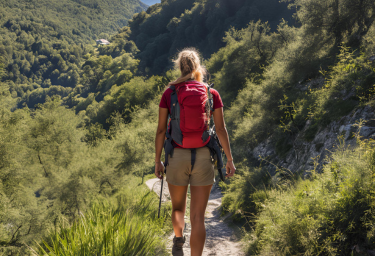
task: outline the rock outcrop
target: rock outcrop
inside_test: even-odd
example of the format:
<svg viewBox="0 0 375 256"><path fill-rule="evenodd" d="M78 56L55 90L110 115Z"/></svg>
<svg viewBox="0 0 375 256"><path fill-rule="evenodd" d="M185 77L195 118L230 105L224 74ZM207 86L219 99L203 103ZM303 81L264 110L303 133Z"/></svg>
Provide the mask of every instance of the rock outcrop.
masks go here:
<svg viewBox="0 0 375 256"><path fill-rule="evenodd" d="M336 150L340 142L340 136L341 138L341 143L344 142L346 147L355 146L356 142L354 135L358 130L358 126L356 125L360 120L364 120L363 126L361 127L359 135L364 139L375 138L375 113L373 108L369 106L364 106L366 107L357 108L348 115L343 117L339 120L331 123L323 129L318 130L313 140L309 142L304 139L305 132L311 124L310 120L307 122L304 128L295 138L292 142L293 146L283 158L277 155L275 147L271 137L259 144L252 152L252 156L260 160L265 159L279 167L287 169L293 172L303 172L305 175L316 167L316 171L320 171L323 165L332 152Z"/></svg>

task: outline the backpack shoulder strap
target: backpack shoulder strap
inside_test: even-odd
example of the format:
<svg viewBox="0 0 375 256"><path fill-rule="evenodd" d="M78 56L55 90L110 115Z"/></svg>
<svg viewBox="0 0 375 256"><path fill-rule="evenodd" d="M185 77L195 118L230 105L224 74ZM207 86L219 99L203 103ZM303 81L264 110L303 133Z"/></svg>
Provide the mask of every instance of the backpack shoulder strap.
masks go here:
<svg viewBox="0 0 375 256"><path fill-rule="evenodd" d="M173 91L172 94L176 92L176 88L175 85L171 85L170 87L169 85L169 89L171 89Z"/></svg>
<svg viewBox="0 0 375 256"><path fill-rule="evenodd" d="M172 90L170 104L171 114L170 112L171 118L172 119L177 119L176 114L180 115L178 114L180 113L175 113L178 111L175 111L178 104L178 98L176 90L176 88L173 84L172 86L168 87Z"/></svg>
<svg viewBox="0 0 375 256"><path fill-rule="evenodd" d="M171 119L171 136L174 141L178 144L182 145L182 134L180 126L180 105L178 101L178 98L175 86L174 87L173 85L169 87L172 89L170 107L171 111L170 115Z"/></svg>
<svg viewBox="0 0 375 256"><path fill-rule="evenodd" d="M214 109L214 105L213 96L211 92L212 87L213 89L214 84L210 84L209 86L208 84L208 88L207 92L208 96L208 101L210 108L210 109L213 113Z"/></svg>
<svg viewBox="0 0 375 256"><path fill-rule="evenodd" d="M165 159L165 161L164 165L167 166L169 165L169 157L173 157L174 150L174 146L172 142L173 140L172 134L173 130L178 129L180 127L176 128L176 123L175 125L176 119L176 106L178 106L178 100L176 92L176 89L174 85L173 85L169 87L172 91L171 96L170 106L171 112L169 115L168 125L170 125L166 132L166 136L167 138L164 143ZM177 122L179 122L179 112L178 114L178 118Z"/></svg>

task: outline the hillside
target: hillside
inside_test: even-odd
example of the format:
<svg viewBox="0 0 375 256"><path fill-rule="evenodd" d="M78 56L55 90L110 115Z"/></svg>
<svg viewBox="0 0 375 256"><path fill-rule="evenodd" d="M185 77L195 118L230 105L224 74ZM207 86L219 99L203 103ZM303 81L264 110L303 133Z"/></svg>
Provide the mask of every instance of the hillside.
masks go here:
<svg viewBox="0 0 375 256"><path fill-rule="evenodd" d="M142 11L146 6L137 0L107 1L86 1L82 0L72 1L68 0L56 1L13 1L0 1L0 7L2 11L0 15L0 60L4 66L4 72L3 81L7 82L13 95L21 98L20 106L25 103L30 107L34 107L35 104L44 102L45 96L58 94L62 96L67 96L75 86L79 84L80 70L85 58L94 52L95 39L108 38L121 27L127 24L128 19L136 12Z"/></svg>
<svg viewBox="0 0 375 256"><path fill-rule="evenodd" d="M159 4L149 7L146 12L141 12L133 17L129 23L130 33L124 34L123 38L134 41L140 52L136 55L140 62L140 70L153 74L161 74L172 67L170 58L175 55L177 51L187 47L193 46L200 50L204 58L209 58L211 54L215 52L225 45L222 39L230 28L240 29L246 27L249 22L261 20L269 23L271 31L275 31L280 21L284 19L293 23L292 15L295 10L287 8L287 4L276 0L258 1L253 0L249 1L241 0L229 1L225 0L203 1L186 0L182 1L165 0Z"/></svg>
<svg viewBox="0 0 375 256"><path fill-rule="evenodd" d="M0 6L2 13L0 19L2 25L2 29L6 28L12 32L18 33L22 30L31 35L36 34L35 30L38 30L37 34L46 37L52 36L57 37L64 36L75 41L76 43L85 42L96 39L102 34L102 37L107 37L122 27L126 25L128 20L132 17L134 13L143 11L146 7L144 4L137 0L104 1L102 0L63 0L40 1L34 0L29 1L15 0L8 1L2 0ZM2 30L6 33L8 31Z"/></svg>
<svg viewBox="0 0 375 256"><path fill-rule="evenodd" d="M244 231L245 251L251 255L370 255L375 251L374 159L375 57L375 2L371 0L339 0L330 2L318 0L253 1L235 0L164 0L135 15L129 24L111 36L111 45L94 47L67 30L60 35L32 13L14 23L6 23L11 18L2 13L0 17L3 21L0 50L1 58L0 67L0 194L0 222L0 253L27 255L31 253L26 244L36 250L47 251L48 255L69 253L75 255L99 252L105 255L131 248L126 244L138 242L133 236L127 236L126 227L136 228L145 240L169 236L170 226L168 207L159 219L155 218L157 205L144 190L143 182L154 173L154 141L159 101L167 83L178 76L178 71L168 68L178 49L189 46L198 48L204 57L206 66L224 102L225 118L237 170L234 178L219 184L225 194L221 207ZM110 239L102 243L102 238L85 236L86 225L96 232L111 226ZM153 243L149 254L163 255L165 246ZM147 242L135 247L141 252L147 251ZM121 205L129 210L129 217L119 212L125 212ZM121 220L125 227L118 227L115 220ZM81 2L84 10L91 10L85 2ZM45 241L41 248L33 240ZM82 213L90 216L83 223ZM101 223L89 220L101 217ZM71 246L67 249L63 245L67 240ZM17 13L14 6L8 12ZM73 235L78 229L80 237Z"/></svg>

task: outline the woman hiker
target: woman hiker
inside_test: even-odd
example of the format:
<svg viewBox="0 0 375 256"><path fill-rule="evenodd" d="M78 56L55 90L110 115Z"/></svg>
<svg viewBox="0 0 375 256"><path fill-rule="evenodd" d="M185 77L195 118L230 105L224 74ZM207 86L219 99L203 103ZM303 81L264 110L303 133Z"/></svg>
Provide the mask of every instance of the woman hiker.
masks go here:
<svg viewBox="0 0 375 256"><path fill-rule="evenodd" d="M168 115L177 112L177 118L171 118L171 124L168 130L171 141L173 149L166 160L166 176L172 203L172 221L174 232L172 255L179 256L184 255L182 247L185 241L183 230L185 225L184 218L186 207L188 185L190 184L191 201L190 208L191 234L190 238L191 256L198 256L202 255L206 237L206 233L204 220L205 211L213 183L215 182L214 167L210 151L206 146L211 138L204 132L208 130L210 117L213 115L217 135L227 157L226 170L226 177L233 177L235 170L228 135L225 125L223 113L223 104L219 94L215 89L210 89L213 101L213 112L206 102L210 97L207 85L203 83L203 78L206 74L205 68L201 66L198 52L194 49L187 49L180 52L175 64L182 74L177 80L169 83L169 87L163 94L159 107L159 119L155 142L155 174L158 178L163 179L164 166L161 160L161 155L166 136ZM173 104L173 93L175 98ZM178 132L180 136L175 137ZM177 125L173 125L177 120Z"/></svg>

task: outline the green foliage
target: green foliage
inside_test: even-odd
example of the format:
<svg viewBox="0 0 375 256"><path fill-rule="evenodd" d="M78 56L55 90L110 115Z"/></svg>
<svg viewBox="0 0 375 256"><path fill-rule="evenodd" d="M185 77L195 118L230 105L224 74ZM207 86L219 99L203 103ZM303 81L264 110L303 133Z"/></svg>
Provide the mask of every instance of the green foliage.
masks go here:
<svg viewBox="0 0 375 256"><path fill-rule="evenodd" d="M374 56L375 54L375 25L373 24L369 29L369 30L364 39L362 43L362 47L366 53L370 56Z"/></svg>
<svg viewBox="0 0 375 256"><path fill-rule="evenodd" d="M297 1L297 16L302 24L300 28L291 27L282 22L274 34L265 34L258 45L272 50L270 57L258 70L248 64L256 54L246 54L251 52L250 43L244 43L246 35L254 40L256 33L251 29L234 30L230 32L232 36L225 47L213 54L207 65L212 73L226 103L230 108L225 111L226 120L231 133L234 158L240 160L246 158L250 159L241 165L253 164L251 150L268 137L275 143L276 153L282 158L292 147L295 136L304 130L304 138L308 141L312 141L318 131L330 123L346 115L355 108L373 101L374 93L374 63L368 60L372 53L371 29L364 25L362 33L367 34L361 48L366 50L366 55L342 45L342 41L357 48L358 44L353 38L358 34L358 22L348 18L350 25L342 28L338 34L324 26L318 26L320 11L327 22L335 17L325 1ZM373 147L371 143L355 152L341 149L324 169L329 169L338 162L340 167L332 175L327 171L321 176L311 173L312 180L303 180L276 167L276 173L270 180L266 168L239 167L238 175L229 185L225 185L226 192L223 202L223 210L235 213L235 218L248 222L247 237L244 242L248 245L248 253L260 255L349 255L354 245L358 250L373 249L372 237L373 207L371 202L372 178L370 158L362 157L366 150L373 152ZM343 182L340 186L326 188L338 174ZM344 2L341 8L346 8L341 14L350 13L349 2ZM372 2L363 3L367 6L364 10L371 16ZM351 187L362 188L356 190Z"/></svg>
<svg viewBox="0 0 375 256"><path fill-rule="evenodd" d="M221 93L225 104L230 104L236 97L239 90L243 89L244 84L249 80L261 80L263 71L262 67L271 60L274 55L276 50L282 45L282 37L276 34L270 32L270 26L266 23L259 22L252 22L245 28L241 30L236 30L233 28L227 32L224 41L228 45L222 48L216 53L212 55L210 59L206 64L208 69L214 76L214 81L216 86Z"/></svg>
<svg viewBox="0 0 375 256"><path fill-rule="evenodd" d="M285 189L276 188L267 191L267 200L258 201L262 206L260 214L256 217L256 227L253 233L247 237L249 241L249 253L260 255L294 255L302 253L306 255L352 255L353 246L363 252L367 249L373 248L373 229L374 213L373 194L374 184L373 180L374 174L373 156L375 151L373 141L360 142L360 147L353 151L345 148L343 144L331 157L328 164L324 166L323 174L314 176L310 179L299 181L292 186Z"/></svg>
<svg viewBox="0 0 375 256"><path fill-rule="evenodd" d="M375 17L374 11L375 3L370 0L340 0L328 1L320 0L310 1L298 0L294 1L286 0L282 0L285 2L292 2L291 6L295 6L298 10L296 14L297 19L305 28L307 33L312 34L323 33L333 38L337 44L343 43L348 43L352 46L359 46L360 42L360 37L366 33L372 24Z"/></svg>
<svg viewBox="0 0 375 256"><path fill-rule="evenodd" d="M28 1L1 1L0 6L2 13L0 17L0 35L0 58L4 66L1 76L3 81L11 81L10 86L11 92L23 99L19 103L20 108L25 102L31 109L38 103L43 103L46 95L57 94L63 97L67 97L67 92L63 92L65 87L73 88L82 84L81 66L90 56L95 54L93 46L87 44L100 37L108 38L110 34L125 25L134 12L141 10L146 6L137 0L108 2L99 0L91 1L41 1L32 0ZM52 92L48 89L52 86L62 86L58 92ZM33 90L43 87L37 91ZM95 90L98 84L94 85Z"/></svg>
<svg viewBox="0 0 375 256"><path fill-rule="evenodd" d="M113 113L117 112L121 113L123 118L126 122L130 122L132 118L130 113L136 112L140 108L145 108L149 100L153 99L158 93L159 88L163 88L165 83L164 79L161 77L154 76L146 80L141 77L136 77L128 82L123 84L119 86L114 85L108 93L100 103L94 115L93 116L91 111L90 113L88 107L86 114L93 120L101 123L105 123L107 118Z"/></svg>
<svg viewBox="0 0 375 256"><path fill-rule="evenodd" d="M277 135L273 137L274 141L278 146L281 156L291 147L281 141L290 140L305 127L306 121L310 118L310 125L306 131L305 137L308 141L312 140L319 129L347 114L362 102L366 102L372 99L372 92L374 76L374 67L367 55L360 54L345 47L335 46L334 42L328 37L324 39L325 35L308 35L305 27L297 28L289 27L285 22L280 24L278 31L270 36L266 35L264 41L259 41L261 49L273 49L269 53L269 60L265 62L264 67L258 70L248 63L257 54L245 55L252 51L247 48L251 43L244 43L246 37L255 39L256 33L249 29L231 32L235 35L241 35L242 39L236 40L232 37L225 48L214 54L208 64L209 69L214 76L226 105L231 103L230 109L226 110L227 122L234 139L234 153L240 157L251 157L243 154L248 147L253 148L272 134ZM318 68L322 64L320 72L325 76L325 86L318 82L321 76ZM340 50L331 66L327 66L336 50ZM237 94L236 88L241 89L237 98L233 101ZM326 71L322 71L326 64ZM232 54L238 52L242 54Z"/></svg>
<svg viewBox="0 0 375 256"><path fill-rule="evenodd" d="M90 92L107 92L114 85L120 85L124 83L129 81L137 71L139 61L132 58L132 54L125 53L124 54L114 59L110 56L94 56L87 60L84 64L82 68L83 71L81 84L82 83L84 87L81 89L79 93L84 95Z"/></svg>
<svg viewBox="0 0 375 256"><path fill-rule="evenodd" d="M127 20L135 13L140 11L146 7L144 4L136 0L107 2L100 0L90 0L58 1L54 0L48 1L39 1L33 0L25 2L26 1L2 1L0 4L3 12L1 17L4 22L7 29L18 34L24 31L24 34L19 41L26 42L30 45L33 43L29 35L56 35L56 37L63 37L68 40L71 39L81 42L87 42L100 36L105 36L105 34L114 32L127 24Z"/></svg>
<svg viewBox="0 0 375 256"><path fill-rule="evenodd" d="M322 87L312 88L308 88L305 97L305 101L300 101L296 115L311 120L311 124L306 131L305 137L309 142L315 137L315 133L321 128L347 114L357 106L359 105L360 101L364 103L369 101L372 97L371 89L374 85L373 81L375 77L375 72L374 65L369 61L365 55L359 55L352 51L346 47L341 47L340 53L337 57L337 63L326 72L321 72L325 77L325 82Z"/></svg>
<svg viewBox="0 0 375 256"><path fill-rule="evenodd" d="M75 164L80 154L84 152L80 139L82 135L81 130L76 128L80 122L73 112L60 107L57 99L52 99L32 113L27 109L22 109L11 112L6 109L2 109L1 129L1 170L0 178L2 186L1 196L4 208L1 212L1 242L6 251L12 251L14 247L21 247L21 251L26 252L23 243L40 238L46 230L52 226L55 218L61 214L71 218L77 214L78 209L84 209L84 200L90 199L82 185L78 185L80 181L73 170L80 167Z"/></svg>
<svg viewBox="0 0 375 256"><path fill-rule="evenodd" d="M275 29L280 19L285 18L287 21L291 19L292 11L286 8L287 5L274 0L260 1L247 1L241 0L229 1L225 0L195 1L190 0L178 1L167 0L152 6L146 12L142 12L134 16L129 25L131 32L126 38L134 41L140 51L137 57L141 60L140 69L143 71L149 71L153 74L158 74L170 68L171 64L168 58L176 54L178 50L188 47L194 46L201 51L202 55L206 58L226 44L221 40L225 36L225 32L232 27L239 29L243 28L251 21L256 21L260 20L269 21L273 30Z"/></svg>
<svg viewBox="0 0 375 256"><path fill-rule="evenodd" d="M134 186L133 191L141 181L135 182L130 173L143 176L152 172L154 154L152 150L154 130L157 120L155 103L149 106L148 112L144 111L137 112L135 128L113 121L109 135L103 131L100 126L86 125L87 121L84 115L76 115L73 111L61 106L61 100L57 97L47 98L47 102L41 105L35 110L21 109L11 112L2 105L1 111L0 136L0 195L2 204L0 210L0 233L1 253L19 255L26 255L30 253L26 245L32 246L35 241L40 241L47 231L57 227L61 218L72 223L88 209L92 202L100 198L106 200L120 191L125 186ZM137 150L136 158L132 159L126 145L137 145L130 150ZM106 137L111 136L111 141Z"/></svg>
<svg viewBox="0 0 375 256"><path fill-rule="evenodd" d="M212 0L202 1L165 0L134 16L129 24L112 37L108 46L95 47L85 44L98 36L106 38L126 22L126 7L139 5L138 1L107 3L87 0L38 2L32 0L25 2L1 2L0 57L0 254L27 255L31 253L27 245L50 254L122 254L121 249L138 248L133 254L164 254L157 245L167 229L164 225L166 218L156 221L156 206L151 197L131 196L134 191L141 191L144 178L153 173L154 139L160 96L166 85L179 74L174 69L161 76L144 77L142 73L161 73L169 68L169 58L185 46L194 46L202 52L205 62L224 101L226 121L230 132L234 158L240 163L235 178L222 186L226 191L222 209L235 213L236 220L247 220L251 231L247 238L250 253L264 255L291 255L348 254L354 245L358 248L373 248L373 192L372 176L374 151L372 142L359 143L360 147L352 152L341 148L329 161L322 175L311 173L310 178L303 180L284 169L261 167L255 168L251 150L270 136L281 159L292 148L294 139L303 130L306 141L312 141L319 130L358 107L374 101L375 67L370 57L374 54L374 1L324 0L294 1L290 10L277 1ZM289 20L294 9L298 25ZM85 236L86 227L91 229L93 236ZM39 249L33 242L45 240ZM103 203L118 197L118 203Z"/></svg>
<svg viewBox="0 0 375 256"><path fill-rule="evenodd" d="M111 45L110 43L110 45L103 46L98 48L100 55L109 55L113 57L114 58L120 56L125 53L130 53L135 54L139 51L134 41L130 40L129 37L131 33L130 28L128 26L121 28L117 33L110 38Z"/></svg>
<svg viewBox="0 0 375 256"><path fill-rule="evenodd" d="M267 192L265 188L271 185L270 175L265 169L259 168L253 168L245 167L245 162L237 166L236 174L229 184L222 186L225 191L225 194L222 201L222 207L224 211L236 213L235 219L239 220L245 217L248 222L259 212L259 206L262 202L262 197L265 201L267 197Z"/></svg>
<svg viewBox="0 0 375 256"><path fill-rule="evenodd" d="M127 188L125 194L117 196L117 203L113 204L105 202L94 203L90 210L85 213L72 225L62 222L59 228L51 233L43 242L39 248L39 254L48 255L167 255L164 249L166 241L162 238L170 228L165 225L168 210L164 207L162 213L162 219L157 217L158 202L157 197L149 192L143 195L141 193L135 194Z"/></svg>
<svg viewBox="0 0 375 256"><path fill-rule="evenodd" d="M133 112L130 117L132 122L128 124L124 124L124 119L118 115L114 115L110 121L111 125L110 134L115 137L118 142L116 150L117 149L122 156L121 160L117 166L118 172L135 174L137 176L142 177L142 184L146 175L154 172L154 160L155 158L154 145L155 127L157 126L158 108L158 97L148 104L146 108L140 108Z"/></svg>
<svg viewBox="0 0 375 256"><path fill-rule="evenodd" d="M260 142L273 133L285 111L279 108L280 102L285 94L294 101L299 93L291 86L308 77L317 72L316 65L330 53L327 49L319 49L322 45L315 44L320 38L315 38L310 42L300 36L304 29L290 27L285 21L278 26L278 31L269 35L265 34L257 41L256 30L248 29L242 31L242 37L251 42L245 44L243 39L237 43L233 40L224 48L218 52L233 48L230 52L244 52L228 59L226 55L218 56L212 55L216 62L209 66L211 72L225 90L224 100L228 96L226 103L231 102L231 108L226 113L228 124L233 134L236 153L242 154L247 147L253 148ZM240 65L242 59L247 63L252 58L257 56L257 52L264 52L265 59L259 63L255 62L251 65ZM242 89L234 101L232 97L237 95L237 91L231 92L232 87ZM249 45L253 54L247 55ZM244 72L251 75L244 76L240 73ZM320 51L319 55L315 54L318 48ZM226 69L230 70L230 75L227 75ZM282 105L291 105L290 101ZM233 65L237 69L230 69ZM222 84L220 80L226 80ZM248 67L252 68L247 72Z"/></svg>

